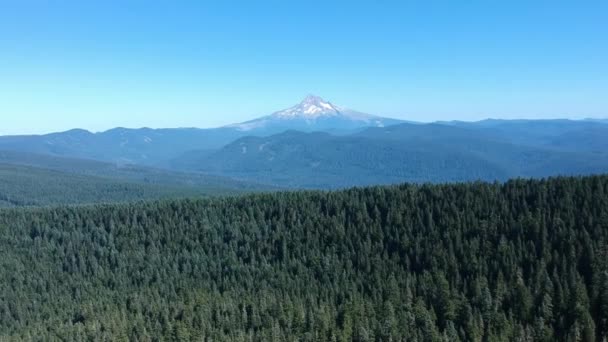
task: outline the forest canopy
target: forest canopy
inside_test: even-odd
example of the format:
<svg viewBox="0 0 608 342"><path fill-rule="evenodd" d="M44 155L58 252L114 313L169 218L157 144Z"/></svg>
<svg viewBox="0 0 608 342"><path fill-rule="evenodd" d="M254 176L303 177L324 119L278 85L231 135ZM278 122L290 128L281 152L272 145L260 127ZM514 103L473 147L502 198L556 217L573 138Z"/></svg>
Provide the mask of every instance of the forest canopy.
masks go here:
<svg viewBox="0 0 608 342"><path fill-rule="evenodd" d="M597 341L608 338L608 175L540 180L515 180L504 183L473 183L442 185L407 185L361 188L332 192L292 192L197 200L169 200L141 203L70 207L1 209L0 219L0 339L39 340L244 341Z"/></svg>

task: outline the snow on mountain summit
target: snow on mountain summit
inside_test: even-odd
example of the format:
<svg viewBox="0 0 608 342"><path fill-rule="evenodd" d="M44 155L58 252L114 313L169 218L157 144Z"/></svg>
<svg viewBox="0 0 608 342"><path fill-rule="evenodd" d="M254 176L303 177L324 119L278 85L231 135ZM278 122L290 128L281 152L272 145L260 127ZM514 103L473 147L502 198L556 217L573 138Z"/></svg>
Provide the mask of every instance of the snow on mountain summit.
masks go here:
<svg viewBox="0 0 608 342"><path fill-rule="evenodd" d="M288 129L301 131L346 130L367 127L381 127L387 124L397 123L397 120L379 117L336 106L330 102L325 100L320 97L312 95L308 95L298 104L289 108L272 113L272 114L248 121L227 126L242 131L248 131L281 132Z"/></svg>
<svg viewBox="0 0 608 342"><path fill-rule="evenodd" d="M312 95L308 95L302 102L297 105L281 111L276 112L271 116L279 118L291 118L300 117L314 119L323 116L333 116L338 115L341 109L338 107L324 100L320 97Z"/></svg>

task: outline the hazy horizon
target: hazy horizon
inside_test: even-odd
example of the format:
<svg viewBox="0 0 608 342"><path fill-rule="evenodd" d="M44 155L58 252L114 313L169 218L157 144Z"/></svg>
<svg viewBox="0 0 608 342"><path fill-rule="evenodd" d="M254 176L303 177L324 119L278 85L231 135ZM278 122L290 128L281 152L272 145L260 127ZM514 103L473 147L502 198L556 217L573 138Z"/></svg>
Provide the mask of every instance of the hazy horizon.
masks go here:
<svg viewBox="0 0 608 342"><path fill-rule="evenodd" d="M511 2L505 3L388 3L309 2L305 5L279 2L214 4L191 2L168 4L111 1L95 4L72 1L58 3L16 2L0 4L0 109L3 119L0 135L37 134L80 128L96 132L116 127L185 127L212 128L253 119L292 106L311 92L339 105L374 115L421 122L449 120L476 121L488 118L507 119L608 118L608 86L607 3L595 2L580 4Z"/></svg>
<svg viewBox="0 0 608 342"><path fill-rule="evenodd" d="M54 133L59 133L74 130L85 130L94 133L102 133L114 129L131 129L135 130L142 129L150 129L154 130L159 129L212 129L219 128L261 117L273 113L269 113L247 118L240 122L234 122L213 126L160 126L156 127L148 125L132 126L110 126L98 129L83 127L70 127L58 130L15 133L4 133L0 127L0 136L40 135L44 135ZM509 118L489 117L473 120L462 120L457 118L453 119L419 121L417 120L411 120L404 118L385 116L379 113L378 116L389 118L400 119L406 121L410 121L424 124L440 122L477 122L489 120L507 120L518 121L541 120L569 120L574 121L597 120L608 120L608 117L558 117L536 118L515 117ZM357 108L348 108L352 110Z"/></svg>

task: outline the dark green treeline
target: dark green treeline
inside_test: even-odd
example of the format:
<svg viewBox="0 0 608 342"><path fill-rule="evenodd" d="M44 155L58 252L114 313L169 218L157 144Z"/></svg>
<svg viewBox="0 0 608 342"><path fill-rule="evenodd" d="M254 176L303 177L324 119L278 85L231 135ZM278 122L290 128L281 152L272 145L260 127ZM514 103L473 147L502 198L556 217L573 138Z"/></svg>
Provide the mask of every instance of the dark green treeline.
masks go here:
<svg viewBox="0 0 608 342"><path fill-rule="evenodd" d="M166 201L149 203L36 209L5 209L0 212L0 340L224 341L600 341L608 336L608 176L529 181L517 180L502 184L475 183L471 184L377 187L334 192L295 192L222 199Z"/></svg>

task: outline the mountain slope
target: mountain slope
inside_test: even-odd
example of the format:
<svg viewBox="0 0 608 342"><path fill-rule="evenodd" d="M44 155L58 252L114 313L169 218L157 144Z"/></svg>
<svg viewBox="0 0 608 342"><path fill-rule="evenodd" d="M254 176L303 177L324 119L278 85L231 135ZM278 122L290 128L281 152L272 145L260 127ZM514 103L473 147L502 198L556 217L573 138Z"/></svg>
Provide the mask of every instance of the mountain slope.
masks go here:
<svg viewBox="0 0 608 342"><path fill-rule="evenodd" d="M348 136L344 137L333 136L325 133L305 133L290 131L285 133L265 138L251 137L240 139L213 154L204 156L199 162L199 171L217 174L222 174L241 179L253 179L270 184L295 187L316 188L330 188L374 184L385 184L406 181L420 182L433 181L445 182L484 179L505 179L509 175L502 168L481 158L464 153L456 149L448 148L432 143L403 144L399 141L389 141Z"/></svg>
<svg viewBox="0 0 608 342"><path fill-rule="evenodd" d="M167 198L176 198L197 196L202 196L206 193L195 187L184 187L123 181L114 179L76 174L25 166L0 163L0 207L39 206L77 204L130 202L134 201Z"/></svg>
<svg viewBox="0 0 608 342"><path fill-rule="evenodd" d="M249 122L216 128L204 129L190 128L158 129L142 128L138 129L116 128L104 132L94 133L80 129L42 135L14 136L0 136L0 150L8 150L68 157L92 159L116 163L137 164L152 166L166 166L167 162L189 151L217 149L239 138L250 135L265 136L279 133L289 129L294 129L306 131L351 132L356 129L373 126L384 126L401 122L393 119L387 119L340 108L317 97L309 96L296 106Z"/></svg>
<svg viewBox="0 0 608 342"><path fill-rule="evenodd" d="M517 122L507 122L508 129L480 129L469 125L461 127L437 124L415 125L402 124L385 128L370 128L354 136L385 140L398 141L402 144L413 145L435 144L444 149L454 149L468 155L473 155L500 166L511 177L542 177L554 175L568 175L602 173L608 171L606 164L608 150L601 151L601 146L608 144L608 125L595 125L590 127L583 122L574 122L557 120L551 124L536 122L521 124Z"/></svg>
<svg viewBox="0 0 608 342"><path fill-rule="evenodd" d="M547 147L547 148L566 149L573 151L587 151L600 149L607 141L606 136L608 136L608 125L600 120L593 121L587 120L568 120L564 119L544 120L503 120L489 119L476 122L445 122L443 124L465 128L478 131L502 140L507 140L518 144Z"/></svg>
<svg viewBox="0 0 608 342"><path fill-rule="evenodd" d="M335 136L325 133L304 133L292 131L268 137L249 137L240 139L213 153L202 154L196 162L192 162L193 155L189 155L190 166L199 171L290 187L327 188L401 182L439 182L481 180L503 180L513 177L544 177L554 175L568 175L600 173L608 171L608 155L582 151L561 150L516 144L483 131L453 126L434 124L422 125L403 124L382 128L372 128L346 136Z"/></svg>
<svg viewBox="0 0 608 342"><path fill-rule="evenodd" d="M263 132L266 134L276 133L288 130L297 130L307 132L315 131L338 132L346 132L365 127L381 127L396 124L401 122L400 120L385 118L359 112L339 107L317 96L310 95L305 98L297 105L254 120L228 126L244 132L258 133Z"/></svg>
<svg viewBox="0 0 608 342"><path fill-rule="evenodd" d="M225 177L193 173L179 172L134 165L119 165L91 160L59 157L29 153L9 151L0 151L0 164L18 167L27 175L31 170L35 174L49 172L44 178L47 182L52 182L52 175L56 174L59 178L66 178L70 175L77 177L92 177L94 182L103 179L107 181L145 185L151 187L156 187L162 191L169 189L173 192L196 194L197 196L204 195L216 195L235 194L274 189L270 187L251 182L238 181ZM9 182L14 181L14 178L3 179Z"/></svg>
<svg viewBox="0 0 608 342"><path fill-rule="evenodd" d="M608 125L599 120L485 120L477 122L450 122L430 124L407 123L345 109L312 94L296 105L254 120L215 129L134 129L118 128L98 133L76 130L39 136L14 136L0 137L0 150L9 150L18 154L33 153L37 155L29 160L44 159L41 155L108 161L112 163L88 168L86 174L105 177L104 172L134 181L204 185L223 184L221 189L243 187L230 180L164 171L159 168L199 172L242 179L248 182L263 182L268 185L314 188L332 188L357 185L382 184L406 181L423 182L465 181L470 180L501 180L511 177L585 174L607 172L606 161L608 153ZM47 168L45 163L25 165ZM70 171L59 166L58 171Z"/></svg>
<svg viewBox="0 0 608 342"><path fill-rule="evenodd" d="M159 165L163 162L189 150L213 148L218 148L243 135L243 134L233 129L220 128L216 129L197 129L193 128L175 129L154 129L144 128L138 129L116 128L104 132L94 133L78 129L57 133L35 136L6 136L0 137L0 149L67 157L92 159L127 164Z"/></svg>

